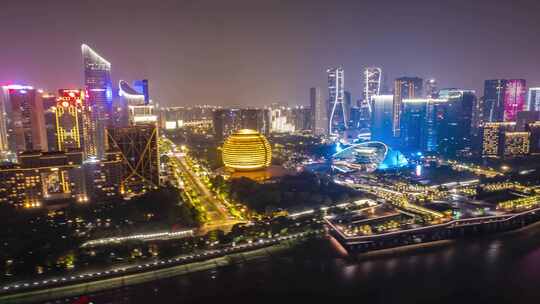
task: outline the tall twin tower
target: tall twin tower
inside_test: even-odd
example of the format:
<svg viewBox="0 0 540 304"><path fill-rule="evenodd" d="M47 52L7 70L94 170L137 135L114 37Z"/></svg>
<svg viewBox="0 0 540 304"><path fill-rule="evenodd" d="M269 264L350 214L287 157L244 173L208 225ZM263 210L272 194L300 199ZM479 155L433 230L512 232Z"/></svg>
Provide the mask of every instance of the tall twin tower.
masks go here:
<svg viewBox="0 0 540 304"><path fill-rule="evenodd" d="M331 135L337 135L342 130L349 129L349 119L351 102L350 97L344 90L344 70L341 66L327 69L328 77L328 91L329 95L328 104L328 133ZM371 112L371 107L372 97L380 94L382 69L375 67L366 67L363 72L364 84L362 98L359 104L360 112L366 112L368 116Z"/></svg>

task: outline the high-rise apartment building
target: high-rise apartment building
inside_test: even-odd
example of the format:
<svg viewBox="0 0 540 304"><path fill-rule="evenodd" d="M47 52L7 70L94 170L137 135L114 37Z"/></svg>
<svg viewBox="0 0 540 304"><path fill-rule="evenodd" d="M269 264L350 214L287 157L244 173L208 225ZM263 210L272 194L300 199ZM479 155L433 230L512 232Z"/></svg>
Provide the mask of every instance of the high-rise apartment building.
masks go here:
<svg viewBox="0 0 540 304"><path fill-rule="evenodd" d="M440 100L448 100L442 105L443 111L438 114L441 119L438 135L437 152L443 155L451 156L464 154L470 152L472 145L471 138L473 122L473 111L474 107L477 102L475 91L473 90L452 88L440 90L438 94Z"/></svg>
<svg viewBox="0 0 540 304"><path fill-rule="evenodd" d="M540 111L540 87L537 87L533 88L529 88L528 93L527 106L527 110L534 111Z"/></svg>
<svg viewBox="0 0 540 304"><path fill-rule="evenodd" d="M271 124L269 110L267 109L216 109L213 113L213 122L214 132L216 140L221 142L235 131L242 129L250 129L258 131L262 134L267 135L270 131Z"/></svg>
<svg viewBox="0 0 540 304"><path fill-rule="evenodd" d="M26 151L48 151L46 128L45 130L44 112L41 92L29 86L10 85L2 87L2 106L4 110L2 125L0 128L0 133L5 133L0 136L0 144L4 150L6 148L13 153L20 153Z"/></svg>
<svg viewBox="0 0 540 304"><path fill-rule="evenodd" d="M327 134L328 124L328 116L327 111L328 107L325 106L322 95L321 89L318 87L310 89L310 103L312 114L312 124L313 128L312 130L314 134L319 135L323 135Z"/></svg>
<svg viewBox="0 0 540 304"><path fill-rule="evenodd" d="M169 130L180 128L190 125L195 125L197 124L202 125L204 124L212 126L214 111L220 109L220 107L204 105L203 106L189 107L165 107L160 110L160 127Z"/></svg>

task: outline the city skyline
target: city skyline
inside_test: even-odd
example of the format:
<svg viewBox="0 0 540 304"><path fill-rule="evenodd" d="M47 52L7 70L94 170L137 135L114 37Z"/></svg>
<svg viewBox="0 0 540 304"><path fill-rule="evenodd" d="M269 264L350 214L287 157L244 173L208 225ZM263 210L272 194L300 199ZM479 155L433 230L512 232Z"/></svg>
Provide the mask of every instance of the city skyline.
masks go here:
<svg viewBox="0 0 540 304"><path fill-rule="evenodd" d="M130 10L125 9L127 2L119 1L97 8L90 3L74 3L63 1L54 1L45 5L37 3L30 7L15 3L1 12L0 25L11 30L10 35L23 36L32 34L32 39L23 40L3 52L0 62L0 83L28 83L52 92L61 87L80 87L83 82L78 47L83 42L94 47L115 66L112 75L114 81L121 79L151 79L156 102L170 106L205 104L232 106L261 106L276 102L309 104L309 87L325 87L324 70L331 66L342 65L347 73L346 90L351 91L355 101L362 97L362 68L373 65L380 66L388 82L403 75L437 79L440 88L459 87L481 91L484 79L526 79L531 87L539 85L540 79L535 70L533 56L540 48L535 29L540 22L527 12L539 7L534 1L523 1L515 7L510 3L489 6L487 1L478 1L473 4L455 0L452 5L421 1L422 19L415 18L411 8L418 10L418 5L392 4L361 4L350 1L339 1L337 6L317 1L286 3L269 2L254 4L244 1L221 3L210 1L163 1L158 7L130 0ZM492 21L505 15L512 5L512 14L507 14L512 27ZM379 31L371 33L365 17L376 18ZM145 20L126 25L121 22L128 14ZM14 17L24 13L30 21L17 27ZM71 12L52 24L47 17L63 12ZM42 46L38 53L30 45L35 42ZM401 12L397 18L389 18L397 11ZM526 34L514 35L516 29ZM399 42L399 50L391 46ZM444 24L451 21L453 28ZM335 22L337 16L344 22Z"/></svg>

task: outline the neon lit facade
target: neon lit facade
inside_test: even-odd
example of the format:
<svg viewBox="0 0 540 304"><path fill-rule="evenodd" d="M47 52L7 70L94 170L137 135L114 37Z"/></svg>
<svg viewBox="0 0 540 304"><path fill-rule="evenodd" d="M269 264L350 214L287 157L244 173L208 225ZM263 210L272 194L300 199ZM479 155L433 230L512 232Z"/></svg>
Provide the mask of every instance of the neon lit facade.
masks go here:
<svg viewBox="0 0 540 304"><path fill-rule="evenodd" d="M86 123L89 119L88 114L89 114L85 104L85 93L83 90L75 89L59 89L59 95L55 109L57 132L57 146L60 151L68 151L74 149L80 149L84 151L85 155L90 154L91 155L95 154L95 146L87 145L88 139L88 124Z"/></svg>
<svg viewBox="0 0 540 304"><path fill-rule="evenodd" d="M105 129L110 120L112 111L112 100L111 63L102 57L87 45L83 44L81 47L84 66L84 71L85 87L87 96L86 100L88 105L91 109L91 117L92 123L89 131L91 144L96 147L96 151L95 155L87 155L91 157L103 158L104 154L105 138Z"/></svg>
<svg viewBox="0 0 540 304"><path fill-rule="evenodd" d="M11 163L0 165L0 203L7 203L17 207L28 209L46 207L48 202L63 201L67 199L74 199L80 203L87 202L88 200L82 165L82 154L80 151L68 152L47 152L31 151L18 154L18 164Z"/></svg>
<svg viewBox="0 0 540 304"><path fill-rule="evenodd" d="M266 168L266 167L270 166L272 154L270 144L264 136L255 130L246 129L242 129L229 136L224 143L222 151L222 156L224 164L227 168L239 171L252 171Z"/></svg>
<svg viewBox="0 0 540 304"><path fill-rule="evenodd" d="M482 156L487 157L496 157L502 155L504 150L504 136L505 132L512 132L515 130L516 124L515 122L487 122L483 125L482 136Z"/></svg>
<svg viewBox="0 0 540 304"><path fill-rule="evenodd" d="M336 135L339 129L347 129L347 123L348 119L345 108L344 103L345 94L344 89L344 70L341 66L337 68L331 68L327 70L328 76L329 104L330 113L329 118L329 135Z"/></svg>
<svg viewBox="0 0 540 304"><path fill-rule="evenodd" d="M522 79L513 79L508 81L504 93L504 121L516 121L517 113L525 109L526 101L526 80Z"/></svg>

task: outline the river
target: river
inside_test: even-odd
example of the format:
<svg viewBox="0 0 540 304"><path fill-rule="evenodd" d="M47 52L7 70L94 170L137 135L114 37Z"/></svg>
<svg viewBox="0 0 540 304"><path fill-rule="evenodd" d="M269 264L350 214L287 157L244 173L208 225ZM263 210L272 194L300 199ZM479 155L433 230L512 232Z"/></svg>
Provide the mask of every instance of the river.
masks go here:
<svg viewBox="0 0 540 304"><path fill-rule="evenodd" d="M373 253L368 256L344 257L332 242L327 239L310 240L292 249L265 259L217 269L89 295L92 303L273 303L314 303L340 301L361 303L540 303L540 224L523 230L502 234L437 243L426 247L419 247ZM46 303L71 303L74 299L62 299Z"/></svg>

